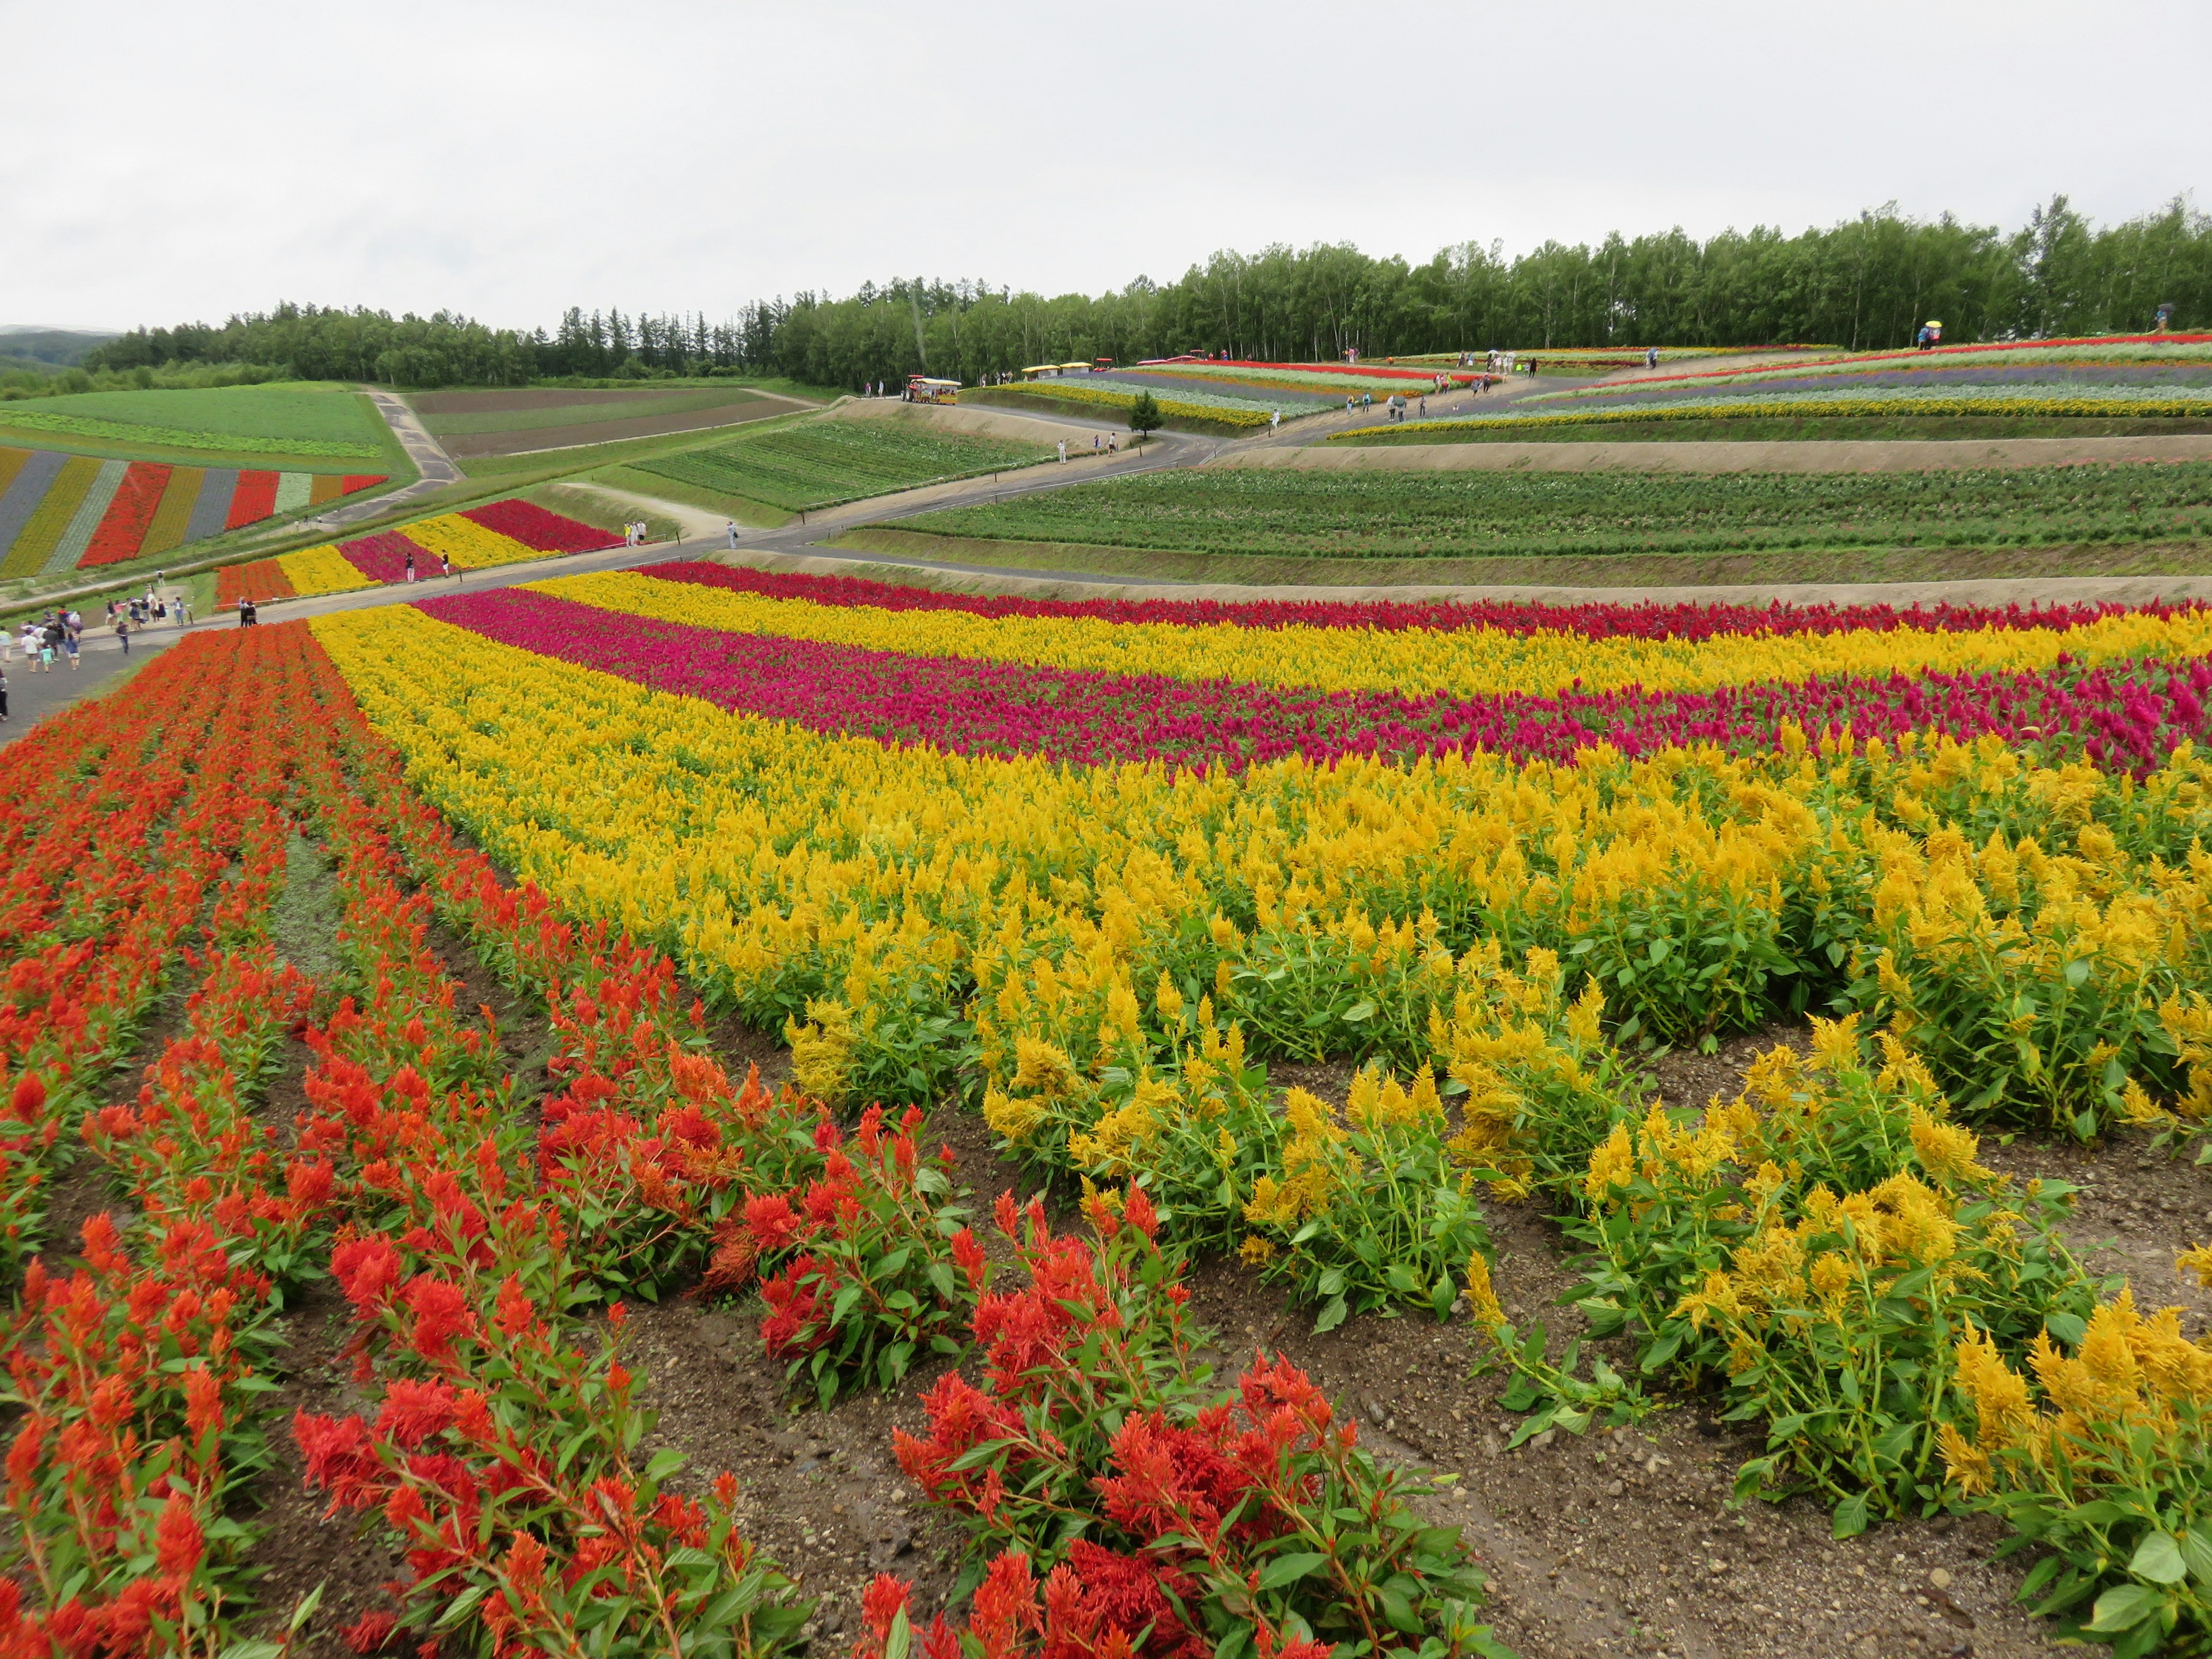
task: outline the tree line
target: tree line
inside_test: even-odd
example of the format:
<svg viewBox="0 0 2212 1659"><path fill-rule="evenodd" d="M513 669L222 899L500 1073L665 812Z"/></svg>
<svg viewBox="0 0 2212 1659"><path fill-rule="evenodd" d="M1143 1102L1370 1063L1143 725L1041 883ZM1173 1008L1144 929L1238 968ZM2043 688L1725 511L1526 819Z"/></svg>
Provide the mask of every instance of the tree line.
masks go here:
<svg viewBox="0 0 2212 1659"><path fill-rule="evenodd" d="M1198 352L1272 361L1374 357L1464 349L1822 343L1857 349L1909 345L1922 322L1940 318L1951 342L2150 331L2162 307L2173 330L2212 329L2212 218L2182 200L2119 225L2094 225L2059 195L2015 230L1902 216L1893 204L1824 229L1726 231L1700 242L1680 230L1569 246L1554 240L1509 259L1498 246L1462 242L1418 264L1337 244L1218 252L1170 284L1139 276L1115 292L1046 296L978 281L900 279L838 299L814 293L750 303L729 319L569 308L552 331L498 329L445 312L428 318L289 305L210 325L134 330L87 355L87 370L158 370L219 362L287 365L300 378L372 380L407 386L518 385L542 380L750 374L842 387L918 372L971 382L1042 362L1139 359Z"/></svg>

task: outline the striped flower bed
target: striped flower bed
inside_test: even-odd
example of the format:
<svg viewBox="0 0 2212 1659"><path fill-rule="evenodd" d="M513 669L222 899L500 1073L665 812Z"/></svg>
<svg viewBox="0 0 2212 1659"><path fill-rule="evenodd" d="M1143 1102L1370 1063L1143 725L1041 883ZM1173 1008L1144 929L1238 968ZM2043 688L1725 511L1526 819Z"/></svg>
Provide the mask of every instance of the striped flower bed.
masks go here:
<svg viewBox="0 0 2212 1659"><path fill-rule="evenodd" d="M198 540L260 522L274 515L309 510L386 482L384 475L349 475L178 466L164 463L75 456L44 450L0 449L0 577L50 575L167 554Z"/></svg>
<svg viewBox="0 0 2212 1659"><path fill-rule="evenodd" d="M1563 695L1409 696L1395 690L1330 690L878 650L651 618L526 588L425 599L426 613L495 641L647 686L834 736L861 736L964 755L1033 756L1081 766L1152 761L1200 771L1263 764L1294 757L1323 763L1354 755L1407 759L1475 751L1565 763L1599 738L1630 757L1704 742L1753 755L1771 751L1785 721L1810 736L1893 739L1909 731L2019 743L2028 730L2045 745L2114 765L2155 766L2176 744L2212 737L2202 703L2212 672L2200 657L2185 672L2164 657L2087 670L2077 660L2029 672L1903 674L1724 686L1711 691L1650 690L1639 686Z"/></svg>
<svg viewBox="0 0 2212 1659"><path fill-rule="evenodd" d="M218 602L228 606L244 598L261 600L344 592L407 580L411 572L418 580L438 576L441 555L458 571L484 568L619 544L614 534L520 500L507 500L419 521L396 530L227 568L218 573Z"/></svg>

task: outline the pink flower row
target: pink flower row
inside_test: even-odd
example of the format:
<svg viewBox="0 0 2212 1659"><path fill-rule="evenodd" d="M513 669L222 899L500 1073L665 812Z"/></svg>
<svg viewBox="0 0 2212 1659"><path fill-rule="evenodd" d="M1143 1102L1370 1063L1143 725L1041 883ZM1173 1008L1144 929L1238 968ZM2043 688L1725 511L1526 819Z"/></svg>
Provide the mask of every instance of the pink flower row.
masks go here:
<svg viewBox="0 0 2212 1659"><path fill-rule="evenodd" d="M1775 605L1589 604L1551 605L1512 601L1370 601L1052 600L948 593L854 578L776 574L702 562L675 561L644 568L641 573L655 578L830 605L871 606L896 611L950 611L985 617L1025 617L1097 619L1115 623L1225 625L1267 629L1297 627L1448 631L1483 627L1517 635L1562 630L1589 637L1699 640L1722 636L1913 630L1934 632L2076 627L2132 608L2118 604L2006 606ZM2139 608L2158 616L2191 607L2154 605Z"/></svg>
<svg viewBox="0 0 2212 1659"><path fill-rule="evenodd" d="M1633 757L1676 744L1715 744L1735 750L1771 749L1784 720L1814 738L1848 731L1860 739L1934 731L1966 740L1984 735L2136 772L2160 765L2178 742L2206 740L2212 665L2199 660L2181 670L2158 660L2087 671L2063 658L2054 671L1843 678L1679 694L1632 690L1556 696L1408 697L1396 693L1310 691L887 653L635 617L519 589L425 600L424 612L501 642L738 712L790 721L811 730L979 755L1035 755L1074 765L1153 761L1190 769L1253 765L1296 755L1320 762L1346 756L1414 757L1476 750L1559 762L1602 742Z"/></svg>

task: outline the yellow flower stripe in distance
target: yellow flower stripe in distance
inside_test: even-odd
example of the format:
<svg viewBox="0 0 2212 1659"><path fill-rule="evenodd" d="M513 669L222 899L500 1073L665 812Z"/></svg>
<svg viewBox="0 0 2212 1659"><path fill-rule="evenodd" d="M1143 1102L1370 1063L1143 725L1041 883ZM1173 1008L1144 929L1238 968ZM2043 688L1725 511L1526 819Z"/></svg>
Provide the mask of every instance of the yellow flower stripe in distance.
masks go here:
<svg viewBox="0 0 2212 1659"><path fill-rule="evenodd" d="M741 632L896 652L1069 668L1334 690L1399 690L1409 693L1556 695L1577 678L1593 692L1637 685L1672 691L1846 675L2046 669L2063 653L2092 662L2154 654L2182 659L2212 652L2212 613L2117 615L2076 628L1944 632L1889 630L1659 641L1480 629L1440 631L1128 623L1091 618L980 617L957 611L903 611L774 599L621 572L557 578L531 585L532 590L611 611Z"/></svg>
<svg viewBox="0 0 2212 1659"><path fill-rule="evenodd" d="M1952 1019L2015 989L1996 956L1955 945L1960 929L2049 938L2052 960L2101 962L2139 934L2173 972L2196 972L2212 939L2212 857L2182 872L2127 853L2102 823L2165 823L2169 843L2212 837L2212 766L2188 754L2143 781L2076 765L2041 770L1993 738L1813 751L1785 735L1782 753L1750 758L1673 749L1634 763L1595 747L1565 765L1455 756L1403 767L1358 757L1320 765L1297 758L1200 778L1146 764L1083 769L823 735L537 656L393 606L312 623L374 725L405 753L410 779L500 860L579 910L653 939L757 1018L804 1008L794 1053L808 1090L840 1096L875 1053L912 1053L915 1019L960 1013L968 981L988 1071L1011 1076L1014 1036L1041 1031L1072 1053L1171 957L1255 1018L1291 956L1366 985L1449 983L1455 967L1438 933L1550 943L1577 973L1604 970L1615 1006L1659 1024L1709 993L1709 981L1651 979L1647 928L1696 949L1769 950L1809 903L1905 967L1917 982L1893 988L1899 1007ZM2115 966L2101 993L2157 1009L2165 981ZM1952 826L1976 814L2018 826L1980 847Z"/></svg>
<svg viewBox="0 0 2212 1659"><path fill-rule="evenodd" d="M380 585L356 568L334 544L326 544L279 556L276 562L297 596L305 597L352 591Z"/></svg>
<svg viewBox="0 0 2212 1659"><path fill-rule="evenodd" d="M404 526L401 532L434 557L444 554L458 569L477 569L548 557L547 554L457 514L447 514Z"/></svg>

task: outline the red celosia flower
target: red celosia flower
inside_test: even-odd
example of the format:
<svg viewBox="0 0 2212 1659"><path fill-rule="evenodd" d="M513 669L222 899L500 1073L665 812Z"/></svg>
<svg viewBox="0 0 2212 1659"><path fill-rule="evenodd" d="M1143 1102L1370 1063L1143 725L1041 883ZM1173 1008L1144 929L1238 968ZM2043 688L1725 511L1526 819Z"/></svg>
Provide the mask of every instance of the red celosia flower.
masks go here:
<svg viewBox="0 0 2212 1659"><path fill-rule="evenodd" d="M1177 1655L1182 1659L1201 1659L1212 1650L1201 1632L1193 1629L1178 1612L1170 1596L1189 1602L1199 1592L1197 1582L1170 1563L1155 1557L1122 1555L1085 1539L1072 1544L1067 1560L1080 1586L1080 1615L1086 1637L1113 1631L1132 1643L1150 1627L1151 1633L1142 1650L1147 1656Z"/></svg>
<svg viewBox="0 0 2212 1659"><path fill-rule="evenodd" d="M388 1239L378 1234L342 1242L332 1249L331 1273L348 1300L365 1316L374 1315L400 1277L404 1267L399 1254Z"/></svg>
<svg viewBox="0 0 2212 1659"><path fill-rule="evenodd" d="M452 1339L474 1328L474 1318L460 1285L427 1272L410 1279L403 1298L416 1317L408 1341L416 1353L436 1364L453 1361Z"/></svg>
<svg viewBox="0 0 2212 1659"><path fill-rule="evenodd" d="M385 1401L377 1419L377 1431L409 1451L419 1450L427 1442L454 1424L456 1393L448 1384L436 1382L420 1382L404 1378L393 1378L387 1386Z"/></svg>
<svg viewBox="0 0 2212 1659"><path fill-rule="evenodd" d="M951 1239L951 1247L956 1262L966 1279L970 1289L981 1294L987 1282L988 1264L984 1252L970 1229L963 1227Z"/></svg>
<svg viewBox="0 0 2212 1659"><path fill-rule="evenodd" d="M343 1637L352 1652L366 1659L385 1650L398 1631L398 1620L392 1613L384 1611L374 1611L366 1614L343 1631Z"/></svg>
<svg viewBox="0 0 2212 1659"><path fill-rule="evenodd" d="M781 1194L751 1197L746 1201L744 1222L759 1255L773 1255L790 1247L796 1238L799 1225L799 1219L788 1200Z"/></svg>
<svg viewBox="0 0 2212 1659"><path fill-rule="evenodd" d="M165 1575L181 1579L189 1577L197 1569L204 1555L204 1536L189 1498L179 1492L168 1498L156 1524L156 1552L158 1569Z"/></svg>

